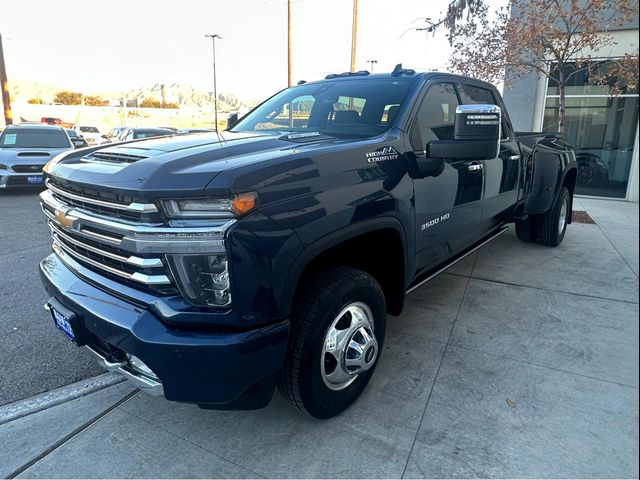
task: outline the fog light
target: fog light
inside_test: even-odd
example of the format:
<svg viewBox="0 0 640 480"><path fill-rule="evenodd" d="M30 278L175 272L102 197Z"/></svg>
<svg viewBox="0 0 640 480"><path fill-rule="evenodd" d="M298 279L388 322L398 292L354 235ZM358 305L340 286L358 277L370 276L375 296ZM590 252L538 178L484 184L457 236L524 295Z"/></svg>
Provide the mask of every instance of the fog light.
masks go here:
<svg viewBox="0 0 640 480"><path fill-rule="evenodd" d="M176 255L168 256L169 264L183 296L195 305L219 307L228 306L231 302L231 296L229 288L229 277L227 257L225 253L211 255Z"/></svg>

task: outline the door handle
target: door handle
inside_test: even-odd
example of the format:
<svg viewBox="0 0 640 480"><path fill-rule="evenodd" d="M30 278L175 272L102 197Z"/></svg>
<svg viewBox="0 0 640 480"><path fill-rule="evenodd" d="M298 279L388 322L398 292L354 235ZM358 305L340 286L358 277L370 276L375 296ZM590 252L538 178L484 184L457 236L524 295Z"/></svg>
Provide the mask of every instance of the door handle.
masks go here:
<svg viewBox="0 0 640 480"><path fill-rule="evenodd" d="M520 155L512 155L508 157L508 160L513 161L519 160L520 159Z"/></svg>
<svg viewBox="0 0 640 480"><path fill-rule="evenodd" d="M468 165L468 167L467 167L469 171L480 171L483 167L482 163L475 163Z"/></svg>

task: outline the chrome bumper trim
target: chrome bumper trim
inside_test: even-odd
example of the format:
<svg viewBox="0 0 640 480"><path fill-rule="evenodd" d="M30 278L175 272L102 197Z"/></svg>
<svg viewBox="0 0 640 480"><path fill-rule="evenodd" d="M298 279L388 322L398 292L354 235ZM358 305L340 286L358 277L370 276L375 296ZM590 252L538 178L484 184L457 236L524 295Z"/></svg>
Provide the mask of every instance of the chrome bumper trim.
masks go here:
<svg viewBox="0 0 640 480"><path fill-rule="evenodd" d="M164 395L162 383L143 375L129 369L129 366L127 362L110 362L101 354L89 346L85 346L92 354L96 356L100 365L107 369L109 371L115 372L121 375L135 387L148 394L154 396L162 396Z"/></svg>

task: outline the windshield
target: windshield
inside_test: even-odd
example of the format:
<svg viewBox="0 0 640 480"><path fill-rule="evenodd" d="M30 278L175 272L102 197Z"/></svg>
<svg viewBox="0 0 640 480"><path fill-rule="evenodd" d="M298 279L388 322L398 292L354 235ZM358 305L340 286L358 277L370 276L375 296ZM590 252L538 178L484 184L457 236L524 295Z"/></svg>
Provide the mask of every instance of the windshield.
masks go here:
<svg viewBox="0 0 640 480"><path fill-rule="evenodd" d="M51 130L29 129L20 130L16 129L4 130L0 138L0 147L9 148L36 148L40 147L45 148L65 148L70 146L68 136L61 130Z"/></svg>
<svg viewBox="0 0 640 480"><path fill-rule="evenodd" d="M279 93L242 119L231 131L238 132L311 132L340 137L368 137L377 135L389 129L393 124L415 82L415 78L365 78L296 86Z"/></svg>
<svg viewBox="0 0 640 480"><path fill-rule="evenodd" d="M79 129L81 132L86 133L99 133L98 129L96 127L84 126L80 126Z"/></svg>

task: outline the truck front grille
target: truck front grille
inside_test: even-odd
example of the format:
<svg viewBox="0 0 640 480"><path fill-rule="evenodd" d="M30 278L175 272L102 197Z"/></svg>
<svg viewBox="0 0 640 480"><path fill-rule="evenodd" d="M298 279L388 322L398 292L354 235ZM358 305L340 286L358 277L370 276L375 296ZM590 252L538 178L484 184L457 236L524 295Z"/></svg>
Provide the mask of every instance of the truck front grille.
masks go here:
<svg viewBox="0 0 640 480"><path fill-rule="evenodd" d="M158 295L177 295L180 290L172 273L168 257L174 254L181 255L226 253L224 241L226 231L234 220L223 220L204 226L189 226L173 227L164 222L142 222L150 216L159 220L162 215L153 204L136 203L135 199L113 196L97 191L84 195L80 186L65 183L64 187L47 179L47 190L40 194L42 212L46 215L53 242L53 250L72 270L79 265L119 283Z"/></svg>
<svg viewBox="0 0 640 480"><path fill-rule="evenodd" d="M119 245L124 237L116 234L93 227L87 227L76 230L66 228L56 216L56 211L44 202L43 210L48 219L48 224L52 237L54 250L62 257L67 255L77 262L86 267L121 282L140 288L162 294L175 294L177 291L168 273L168 269L162 255L132 254L122 249Z"/></svg>

